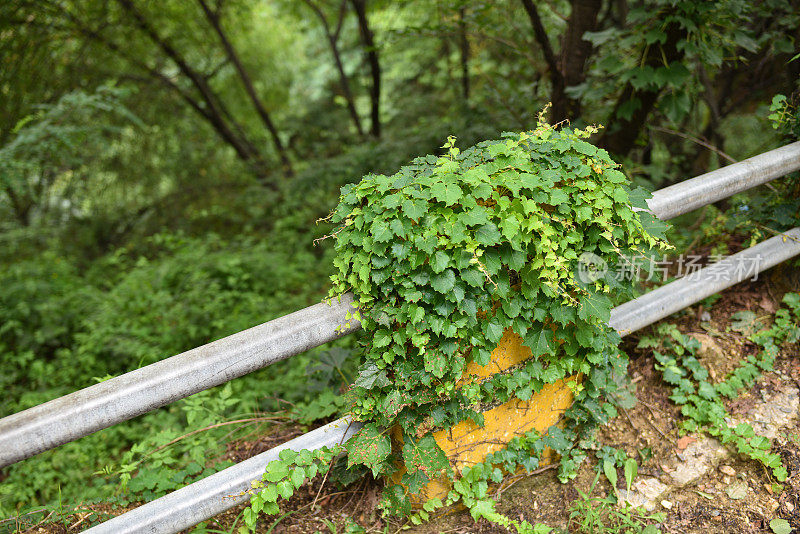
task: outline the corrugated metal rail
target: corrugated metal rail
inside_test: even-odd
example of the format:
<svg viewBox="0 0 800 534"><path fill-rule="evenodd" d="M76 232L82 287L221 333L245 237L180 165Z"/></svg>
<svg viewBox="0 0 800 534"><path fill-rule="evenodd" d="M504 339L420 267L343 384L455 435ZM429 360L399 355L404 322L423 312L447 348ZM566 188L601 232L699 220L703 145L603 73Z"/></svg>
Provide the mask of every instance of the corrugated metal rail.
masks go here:
<svg viewBox="0 0 800 534"><path fill-rule="evenodd" d="M338 338L360 328L356 321L347 329L339 329L352 307L352 296L346 294L341 301L319 304L219 340L0 420L0 468L227 381ZM265 467L283 448L312 449L341 442L354 434L357 428L344 418L93 528L92 532L152 532L175 533L245 501L247 494L238 495L250 487L250 481L259 478ZM795 228L687 277L678 280L612 310L610 325L625 335L651 323L800 253L800 229ZM655 216L666 220L800 169L800 141L655 192L648 204Z"/></svg>
<svg viewBox="0 0 800 534"><path fill-rule="evenodd" d="M288 446L296 450L321 448L339 440L344 441L356 433L353 427L347 428L349 420L344 418L294 440L151 502L86 531L96 534L132 534L142 532L165 534L173 534L215 516L247 500L247 495L232 497L250 488L250 482L261 478L269 461L276 458L279 451ZM753 276L766 269L794 256L800 255L800 228L795 228L782 235L773 237L757 245L698 271L689 276L674 281L613 309L609 323L623 336L642 328L703 299Z"/></svg>
<svg viewBox="0 0 800 534"><path fill-rule="evenodd" d="M361 327L355 321L347 331L336 330L337 326L345 323L345 317L350 308L351 296L347 295L339 302L318 304L139 369L7 417L0 419L0 468L142 414L198 392L221 384L276 362L338 338ZM649 203L652 212L663 221L800 169L800 142L796 142L655 192Z"/></svg>

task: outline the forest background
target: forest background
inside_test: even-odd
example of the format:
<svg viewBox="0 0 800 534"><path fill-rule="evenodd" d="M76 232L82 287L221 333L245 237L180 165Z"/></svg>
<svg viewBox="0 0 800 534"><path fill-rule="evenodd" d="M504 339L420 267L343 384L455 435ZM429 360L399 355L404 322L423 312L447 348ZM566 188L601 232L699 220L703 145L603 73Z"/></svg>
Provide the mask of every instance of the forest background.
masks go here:
<svg viewBox="0 0 800 534"><path fill-rule="evenodd" d="M331 229L323 220L336 204L340 187L372 172L392 173L414 156L437 152L449 134L462 146L535 127L538 114L549 101L551 122L604 125L593 141L608 150L634 182L654 190L781 145L798 136L800 4L797 0L722 1L634 0L383 1L379 0L20 0L0 4L0 390L1 417L318 302L329 288L333 251L329 242L314 243ZM57 504L116 499L120 502L149 500L231 464L221 458L228 442L274 431L285 421L311 426L343 408L342 390L353 378L352 340L345 339L25 461L0 471L0 519ZM755 238L797 223L800 201L779 187L759 189L676 221L670 238L679 247L708 238L721 253L735 235Z"/></svg>

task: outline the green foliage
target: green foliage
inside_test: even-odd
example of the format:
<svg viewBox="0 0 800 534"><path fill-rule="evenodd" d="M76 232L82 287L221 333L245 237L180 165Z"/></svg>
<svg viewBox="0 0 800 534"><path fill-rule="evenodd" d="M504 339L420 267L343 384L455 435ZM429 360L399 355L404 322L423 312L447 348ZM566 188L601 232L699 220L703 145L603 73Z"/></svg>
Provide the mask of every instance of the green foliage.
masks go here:
<svg viewBox="0 0 800 534"><path fill-rule="evenodd" d="M610 285L604 280L582 285L573 276L581 252L597 253L610 262L621 251L637 250L655 244L629 206L625 180L603 152L581 140L585 132L557 131L542 127L534 133L508 137L505 141L484 143L462 153L449 141L447 156L420 158L393 176L369 176L357 186L346 187L332 222L342 224L335 233L337 250L333 295L352 290L361 309L357 315L372 338L365 352L359 384L356 413L385 426L396 418L410 434L423 420L412 413L428 403L453 395L455 382L460 378L468 357L482 363L507 328L522 336L537 358L525 368L535 388L577 372L589 373L592 364L603 360L604 342L588 334L608 319ZM514 386L504 376L484 388L471 391L461 405L476 405L504 385L507 397L524 385ZM372 381L382 370L392 374L394 385ZM399 394L401 409L387 412L383 408ZM555 357L558 343L570 358ZM590 351L581 358L576 356L580 346Z"/></svg>
<svg viewBox="0 0 800 534"><path fill-rule="evenodd" d="M772 99L769 110L771 112L768 117L774 129L780 131L783 136L790 140L795 140L800 139L800 108L797 101L800 96L800 94L795 95L791 100L782 94L777 94Z"/></svg>
<svg viewBox="0 0 800 534"><path fill-rule="evenodd" d="M591 497L601 474L597 473L588 494L578 490L580 497L572 503L570 511L570 532L575 532L583 534L655 534L661 532L658 523L665 521L665 513L647 514L626 504L622 506L617 505L617 499L613 494L606 497ZM615 480L611 483L616 494ZM616 479L616 473L612 476Z"/></svg>
<svg viewBox="0 0 800 534"><path fill-rule="evenodd" d="M69 260L51 253L10 263L0 273L0 363L6 371L0 378L5 393L0 400L2 415L13 413L92 384L101 379L139 367L307 306L320 298L325 288L327 257L294 247L289 240L285 249L251 238L229 240L211 236L196 238L178 234L160 234L140 243L136 250L120 250L85 269ZM317 356L312 352L179 402L167 408L105 430L4 469L3 491L0 495L0 515L6 516L54 503L60 486L64 505L116 497L121 502L153 499L231 464L221 459L226 439L249 438L282 415L265 416L261 411L274 411L281 406L267 394L293 403L298 417L307 421L328 416L345 401L337 393L344 380L335 369L312 369L312 388L306 371ZM346 349L338 348L339 358L331 359L345 375L352 378L353 364ZM307 266L307 272L293 268L297 263Z"/></svg>
<svg viewBox="0 0 800 534"><path fill-rule="evenodd" d="M69 211L79 210L87 191L87 164L99 158L105 152L105 144L119 136L124 125L143 125L120 101L126 92L112 87L102 87L90 95L79 90L65 95L52 105L40 105L37 112L24 118L14 127L14 137L0 148L0 189L18 222L27 226L36 218L54 217L61 220L65 204Z"/></svg>
<svg viewBox="0 0 800 534"><path fill-rule="evenodd" d="M262 481L253 481L252 486L250 504L245 510L243 516L245 524L251 531L255 529L259 514L272 515L279 513L278 498L288 499L308 480L313 478L319 474L326 474L334 458L343 452L343 448L339 445L330 448L325 447L311 451L305 449L298 452L290 449L284 449L280 451L279 458L269 463Z"/></svg>
<svg viewBox="0 0 800 534"><path fill-rule="evenodd" d="M546 446L561 454L560 478L572 478L585 454L576 443L590 437L594 426L616 412L607 397L618 387L613 375L627 365L616 347L620 337L605 324L614 301L631 295L632 289L605 275L586 279L577 270L587 253L610 263L621 254L646 253L665 244L649 232L651 219L632 210L629 199L642 206L642 190L633 191L605 152L582 140L595 130L557 130L543 123L533 132L507 135L504 141L483 142L462 153L449 138L445 155L419 158L392 176L369 175L357 185L346 186L332 219L337 252L331 297L352 290L356 301L352 314L363 326L362 364L351 391L352 413L366 425L347 445L348 468L367 467L373 476L388 475L403 467L402 484L386 486L383 506L392 513L409 514L409 493L416 493L429 481L447 474L455 483L446 501L411 517L417 521L427 519L434 508L462 501L476 517L487 517L520 532L532 532L534 527L498 515L487 495L488 486L519 467L534 471ZM454 473L430 432L469 419L482 426L481 406L517 398L527 400L544 386L580 373L590 379L576 387L576 402L567 415L567 428L553 425L543 437L534 431L512 439L507 447L459 474ZM478 383L459 384L468 361L483 365L506 330L521 336L534 356L521 366ZM388 429L398 426L405 445L394 455ZM626 476L632 481L633 467L626 464Z"/></svg>
<svg viewBox="0 0 800 534"><path fill-rule="evenodd" d="M674 387L671 400L682 407L681 412L686 418L681 425L683 429L690 432L706 432L745 456L758 461L771 470L778 482L786 480L787 472L778 454L771 451L772 445L768 439L757 435L749 424L743 423L731 428L726 420L730 417L723 404L724 398L735 398L741 390L751 386L763 371L771 370L781 342L796 343L800 336L800 295L788 292L783 301L789 307L777 310L773 326L754 331L749 323L745 323L747 337L762 348L758 354L748 356L724 381L714 384L708 381L709 373L695 356L699 343L695 339L680 333L674 325L660 325L658 329L660 340L647 337L640 340L640 346L655 346L656 368L662 372L663 379Z"/></svg>
<svg viewBox="0 0 800 534"><path fill-rule="evenodd" d="M627 182L605 152L582 140L593 131L556 130L543 124L534 132L506 136L504 141L482 143L462 153L450 138L446 156L419 158L393 176L369 175L358 185L345 187L333 218L338 253L332 296L352 289L359 307L355 314L367 333L362 366L352 394L356 416L370 423L348 446L350 464L366 464L376 476L394 471L389 439L378 430L400 424L405 444L402 457L405 487L387 488L387 507L395 511L405 510L406 491L414 491L449 468L429 431L471 418L482 425L481 404L529 397L544 385L578 373L592 376L587 386L579 386L580 398L571 415L584 423L604 421L613 410L601 397L613 381L602 377L610 371L618 337L605 325L612 302L609 294L614 287L622 299L631 289L612 285L609 277L582 281L576 272L582 254L593 254L610 263L620 254L645 251L662 244L645 229L647 220L630 209ZM522 367L472 386L456 387L469 360L483 364L506 329L521 335L535 356ZM519 437L505 451L505 469L518 465L534 469L544 445L562 453L562 476L569 477L583 454L573 450L576 432L553 427L543 439L536 439L538 451L531 457L533 443ZM461 474L447 503L461 499L468 503L485 498L486 481L501 471L494 468Z"/></svg>

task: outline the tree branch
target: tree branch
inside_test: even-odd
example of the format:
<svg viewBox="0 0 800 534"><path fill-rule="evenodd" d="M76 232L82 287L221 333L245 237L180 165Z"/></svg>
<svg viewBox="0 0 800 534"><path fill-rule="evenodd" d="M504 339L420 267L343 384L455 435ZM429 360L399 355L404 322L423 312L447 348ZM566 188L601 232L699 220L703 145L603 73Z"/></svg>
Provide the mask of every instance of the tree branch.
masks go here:
<svg viewBox="0 0 800 534"><path fill-rule="evenodd" d="M350 87L349 80L344 70L340 52L338 45L338 38L343 22L346 5L346 0L343 0L340 6L339 16L336 30L332 33L326 16L318 5L311 0L304 0L321 21L332 53L339 77L341 89L344 95L349 113L359 136L363 137L364 133L360 118L355 107L355 101Z"/></svg>
<svg viewBox="0 0 800 534"><path fill-rule="evenodd" d="M371 125L370 132L373 137L379 138L381 129L380 116L380 102L381 70L373 33L369 26L366 10L366 0L350 0L353 6L357 16L360 33L367 58L370 68L372 83L370 92L371 108Z"/></svg>
<svg viewBox="0 0 800 534"><path fill-rule="evenodd" d="M553 87L559 86L563 86L563 77L550 42L543 25L537 9L532 0L522 0L522 3L533 27L535 37L541 48L542 53L549 68L549 73Z"/></svg>
<svg viewBox="0 0 800 534"><path fill-rule="evenodd" d="M205 0L197 0L203 11L206 18L218 36L228 57L233 64L245 89L247 94L263 123L269 132L286 174L291 177L293 173L292 166L278 132L265 107L256 92L251 79L233 46L222 29L219 17L211 10Z"/></svg>

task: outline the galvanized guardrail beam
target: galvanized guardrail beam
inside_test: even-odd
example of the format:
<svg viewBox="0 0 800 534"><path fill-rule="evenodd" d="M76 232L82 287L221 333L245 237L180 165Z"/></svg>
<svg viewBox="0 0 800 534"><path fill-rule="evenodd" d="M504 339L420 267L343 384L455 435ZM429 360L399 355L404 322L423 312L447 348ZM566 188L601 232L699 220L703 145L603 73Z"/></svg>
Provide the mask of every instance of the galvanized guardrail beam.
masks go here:
<svg viewBox="0 0 800 534"><path fill-rule="evenodd" d="M354 320L349 330L337 331L336 327L344 323L353 296L345 295L340 303L318 304L73 393L7 417L0 419L0 468L142 414L198 392L221 384L283 359L331 341L360 328ZM655 192L649 204L651 211L659 218L668 219L791 172L800 169L800 141Z"/></svg>
<svg viewBox="0 0 800 534"><path fill-rule="evenodd" d="M278 459L280 451L287 449L298 451L303 449L314 450L324 447L330 447L345 442L361 428L360 424L345 417L321 427L203 479L87 530L93 533L124 534L179 532L249 500L250 495L244 492L252 488L251 481L260 480L270 461Z"/></svg>
<svg viewBox="0 0 800 534"><path fill-rule="evenodd" d="M352 297L346 294L341 300L317 304L293 313L67 395L0 419L0 467L6 466L199 392L226 382L348 334L360 326L338 330L352 303Z"/></svg>
<svg viewBox="0 0 800 534"><path fill-rule="evenodd" d="M640 329L749 278L753 277L763 271L800 254L800 226L771 238L747 249L649 292L617 307L612 310L609 324L623 336Z"/></svg>
<svg viewBox="0 0 800 534"><path fill-rule="evenodd" d="M701 207L729 197L735 194L768 182L800 168L800 141L798 141L727 166L659 190L653 193L653 197L647 201L650 211L661 220L667 220Z"/></svg>
<svg viewBox="0 0 800 534"><path fill-rule="evenodd" d="M358 430L355 426L345 429L349 419L343 418L282 445L144 505L92 528L87 531L96 534L121 534L145 532L156 534L173 534L248 501L250 495L238 495L251 487L251 481L260 480L268 463L277 457L278 452L284 448L301 449L315 449L346 441ZM732 286L800 253L800 228L795 228L782 235L771 238L757 245L698 271L690 276L679 279L613 309L609 323L623 336L649 325L673 313L698 302L717 292ZM753 263L754 257L762 260Z"/></svg>

